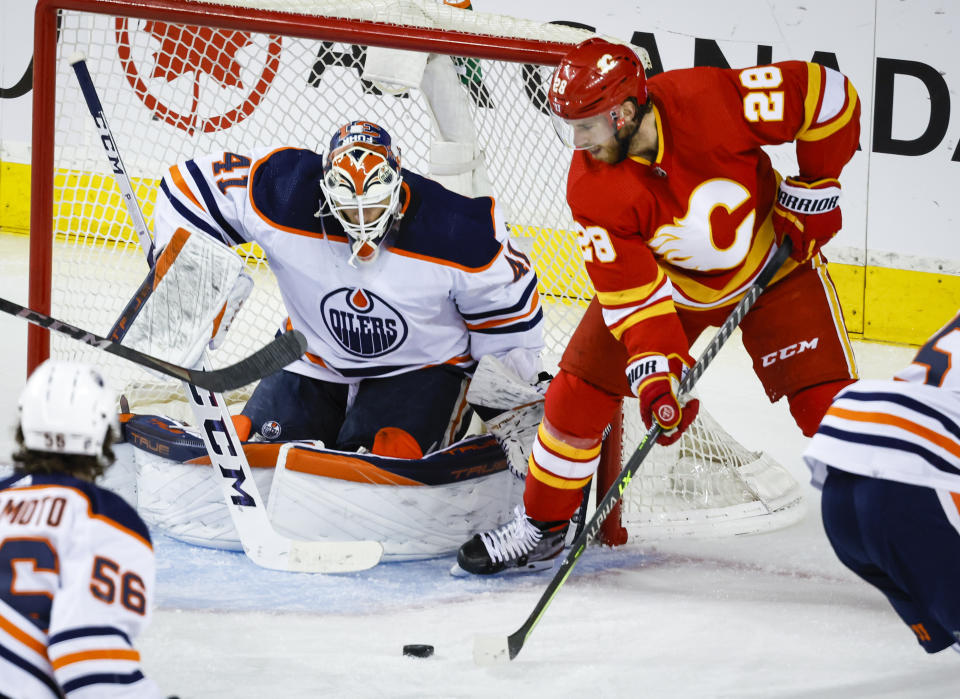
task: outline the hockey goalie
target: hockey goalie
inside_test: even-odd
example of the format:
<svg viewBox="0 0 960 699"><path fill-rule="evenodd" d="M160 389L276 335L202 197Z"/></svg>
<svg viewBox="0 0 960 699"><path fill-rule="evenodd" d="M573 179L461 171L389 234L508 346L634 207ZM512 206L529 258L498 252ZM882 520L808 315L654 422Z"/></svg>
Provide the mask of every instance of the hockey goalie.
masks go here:
<svg viewBox="0 0 960 699"><path fill-rule="evenodd" d="M487 377L509 377L537 396L543 319L535 274L527 257L509 242L503 217L492 197L466 197L401 167L401 154L383 126L356 120L335 130L325 155L298 148L256 148L246 153L219 152L172 165L164 176L156 210L156 241L161 253L149 277L116 326L114 336L157 356L193 362L206 346L216 346L250 287L241 260L227 247L249 242L261 246L286 306L278 311L278 327L302 331L309 351L285 369L262 380L234 422L261 493L268 493L268 512L276 529L298 538L373 539L384 543L386 558L420 557L454 552L462 536L506 521L521 491L495 434L467 436L473 415L465 393L481 357L497 363ZM136 447L138 506L147 521L186 541L227 548L239 547L197 429L159 416L129 416L125 425L127 440ZM521 470L519 426L503 405L487 412ZM537 411L538 399L518 412Z"/></svg>

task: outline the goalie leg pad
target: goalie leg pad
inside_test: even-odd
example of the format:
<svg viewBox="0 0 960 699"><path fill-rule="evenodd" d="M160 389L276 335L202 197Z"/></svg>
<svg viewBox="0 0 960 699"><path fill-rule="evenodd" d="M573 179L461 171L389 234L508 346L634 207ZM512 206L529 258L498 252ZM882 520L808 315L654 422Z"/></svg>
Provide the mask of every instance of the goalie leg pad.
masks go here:
<svg viewBox="0 0 960 699"><path fill-rule="evenodd" d="M375 455L339 452L306 443L244 444L244 449L260 492L268 493L267 510L274 527L297 539L367 540L371 538L384 543L387 561L424 558L451 553L477 531L495 528L507 520L522 494L522 483L508 473L500 448L491 436L472 437L418 460L389 458ZM135 454L138 471L136 484L139 512L149 524L182 541L209 547L240 550L241 546L218 484L212 477L202 441L195 430L157 416L133 415L123 426L128 449Z"/></svg>

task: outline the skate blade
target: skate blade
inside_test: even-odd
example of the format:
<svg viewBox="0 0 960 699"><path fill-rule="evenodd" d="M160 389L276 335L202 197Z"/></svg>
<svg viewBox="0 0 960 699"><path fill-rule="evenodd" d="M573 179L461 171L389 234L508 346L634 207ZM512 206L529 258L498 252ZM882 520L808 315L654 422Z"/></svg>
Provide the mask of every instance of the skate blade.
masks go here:
<svg viewBox="0 0 960 699"><path fill-rule="evenodd" d="M532 573L548 570L553 568L559 559L559 557L556 558L529 563L523 566L509 567L495 573L485 574L474 574L461 568L458 563L454 563L450 570L450 574L455 577L461 578L470 577L500 577L498 576Z"/></svg>

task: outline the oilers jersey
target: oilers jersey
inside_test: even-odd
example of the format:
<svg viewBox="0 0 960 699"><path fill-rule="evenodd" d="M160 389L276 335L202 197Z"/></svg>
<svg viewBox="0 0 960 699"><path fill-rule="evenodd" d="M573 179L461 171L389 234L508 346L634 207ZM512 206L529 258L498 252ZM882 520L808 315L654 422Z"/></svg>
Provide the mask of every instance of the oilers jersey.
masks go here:
<svg viewBox="0 0 960 699"><path fill-rule="evenodd" d="M951 491L960 506L960 373L952 362L953 354L960 356L960 313L934 335L919 351L911 364L890 380L861 380L849 386L837 395L804 454L804 459L813 472L813 485L822 486L827 466L862 475Z"/></svg>
<svg viewBox="0 0 960 699"><path fill-rule="evenodd" d="M159 690L141 671L139 654L132 643L150 619L155 572L152 545L146 526L134 510L118 496L95 485L66 475L14 475L0 481L0 696L25 698L56 697L158 697Z"/></svg>
<svg viewBox="0 0 960 699"><path fill-rule="evenodd" d="M252 242L260 246L278 283L287 316L277 318L284 328L300 329L308 340L308 353L286 369L318 379L342 383L397 374L433 365L446 364L470 369L483 354L501 355L518 346L538 353L543 348L543 318L535 274L527 257L508 241L506 225L492 197L467 198L404 169L402 217L384 239L377 260L355 267L348 264L351 252L348 237L322 201L320 186L323 158L313 151L283 147L255 149L248 153L217 153L173 165L163 178L155 216L157 243L162 248L179 226L206 233L231 246Z"/></svg>

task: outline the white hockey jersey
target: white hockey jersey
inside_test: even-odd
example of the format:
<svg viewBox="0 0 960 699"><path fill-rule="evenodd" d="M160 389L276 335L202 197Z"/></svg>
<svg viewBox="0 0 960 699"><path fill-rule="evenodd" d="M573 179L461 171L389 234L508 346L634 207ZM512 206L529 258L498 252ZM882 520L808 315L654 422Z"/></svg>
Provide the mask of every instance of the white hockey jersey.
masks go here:
<svg viewBox="0 0 960 699"><path fill-rule="evenodd" d="M951 491L960 506L960 371L952 361L953 356L960 358L960 314L932 337L918 352L911 365L898 373L893 380L862 380L852 384L838 394L804 454L804 459L813 472L813 485L820 487L826 475L826 465L857 474Z"/></svg>
<svg viewBox="0 0 960 699"><path fill-rule="evenodd" d="M404 170L402 219L381 245L379 257L370 264L349 265L350 245L342 227L321 202L322 156L312 151L292 148L258 148L246 154L220 153L188 160L171 167L163 179L155 214L157 243L162 248L179 226L208 233L231 246L253 241L261 247L279 286L288 319L279 310L278 323L302 331L308 340L308 353L287 370L330 381L348 383L365 378L392 375L444 363L470 369L483 354L503 355L516 346L541 351L543 319L535 275L528 259L507 240L507 229L492 198L465 198L426 178Z"/></svg>
<svg viewBox="0 0 960 699"><path fill-rule="evenodd" d="M90 483L64 475L15 475L0 481L0 695L21 699L54 697L141 698L160 697L159 689L141 671L139 654L132 643L150 619L155 572L153 551L147 527L131 507L115 494Z"/></svg>

